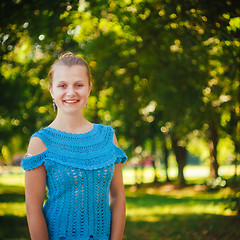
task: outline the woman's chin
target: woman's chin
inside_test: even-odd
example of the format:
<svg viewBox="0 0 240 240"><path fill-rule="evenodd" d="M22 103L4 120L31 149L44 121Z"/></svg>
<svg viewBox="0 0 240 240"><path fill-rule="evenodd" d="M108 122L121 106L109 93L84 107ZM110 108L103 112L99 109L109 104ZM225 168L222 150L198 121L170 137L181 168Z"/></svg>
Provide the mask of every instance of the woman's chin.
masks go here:
<svg viewBox="0 0 240 240"><path fill-rule="evenodd" d="M73 115L77 115L82 114L83 108L85 107L80 108L82 107L73 108L75 107L66 107L68 108L64 107L66 108L58 109L58 110L63 113L66 114Z"/></svg>

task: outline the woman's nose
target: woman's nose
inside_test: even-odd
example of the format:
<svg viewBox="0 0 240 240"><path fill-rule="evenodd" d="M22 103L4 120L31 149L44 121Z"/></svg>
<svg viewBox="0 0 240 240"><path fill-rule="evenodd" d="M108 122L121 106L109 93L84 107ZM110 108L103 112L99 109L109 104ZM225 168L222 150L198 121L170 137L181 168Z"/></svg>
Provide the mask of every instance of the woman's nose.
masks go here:
<svg viewBox="0 0 240 240"><path fill-rule="evenodd" d="M70 96L75 96L76 93L74 88L69 86L67 89L67 95Z"/></svg>

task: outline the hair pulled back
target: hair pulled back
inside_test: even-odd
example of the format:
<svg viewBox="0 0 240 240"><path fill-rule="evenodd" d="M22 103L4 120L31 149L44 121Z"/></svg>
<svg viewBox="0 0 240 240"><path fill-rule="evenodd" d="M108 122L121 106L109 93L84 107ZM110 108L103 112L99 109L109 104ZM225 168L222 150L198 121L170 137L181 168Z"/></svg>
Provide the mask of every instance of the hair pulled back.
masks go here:
<svg viewBox="0 0 240 240"><path fill-rule="evenodd" d="M49 71L49 76L50 80L49 84L51 88L52 85L54 72L56 67L62 65L68 66L70 67L76 65L82 66L86 68L87 72L88 79L89 81L89 86L90 84L90 80L91 76L89 67L86 61L82 58L70 52L67 52L59 57L59 59L54 62L51 67Z"/></svg>

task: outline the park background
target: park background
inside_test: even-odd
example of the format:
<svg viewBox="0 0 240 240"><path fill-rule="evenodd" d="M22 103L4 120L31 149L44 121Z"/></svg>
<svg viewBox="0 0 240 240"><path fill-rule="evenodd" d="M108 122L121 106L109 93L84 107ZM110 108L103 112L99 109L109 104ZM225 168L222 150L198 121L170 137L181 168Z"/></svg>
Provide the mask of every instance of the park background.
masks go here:
<svg viewBox="0 0 240 240"><path fill-rule="evenodd" d="M93 1L53 0L1 0L0 5L0 127L0 239L29 239L24 202L24 173L18 165L25 153L30 136L42 127L47 126L54 118L55 114L52 107L52 100L48 90L48 72L51 65L61 54L71 51L84 58L89 64L91 70L93 87L85 114L89 121L110 125L115 129L120 147L127 153L129 159L123 170L127 204L127 219L124 239L154 240L159 239L240 239L239 220L240 204L239 191L240 131L240 10L238 1L230 0L217 1L197 0L178 1L174 0L97 0Z"/></svg>

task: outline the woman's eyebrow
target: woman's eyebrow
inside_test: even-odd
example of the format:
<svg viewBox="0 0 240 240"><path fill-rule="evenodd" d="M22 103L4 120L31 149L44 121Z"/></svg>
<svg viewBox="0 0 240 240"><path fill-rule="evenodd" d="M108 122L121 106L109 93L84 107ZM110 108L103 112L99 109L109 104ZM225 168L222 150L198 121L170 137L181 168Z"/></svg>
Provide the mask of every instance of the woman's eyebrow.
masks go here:
<svg viewBox="0 0 240 240"><path fill-rule="evenodd" d="M87 82L85 80L81 79L77 80L73 81L75 82Z"/></svg>
<svg viewBox="0 0 240 240"><path fill-rule="evenodd" d="M57 84L62 84L67 82L65 81L61 81L57 82Z"/></svg>
<svg viewBox="0 0 240 240"><path fill-rule="evenodd" d="M80 83L85 83L86 81L82 79L76 79L78 80L74 80L73 83L77 83L82 82ZM64 83L68 83L70 82L65 80L61 80L57 83L60 84Z"/></svg>

